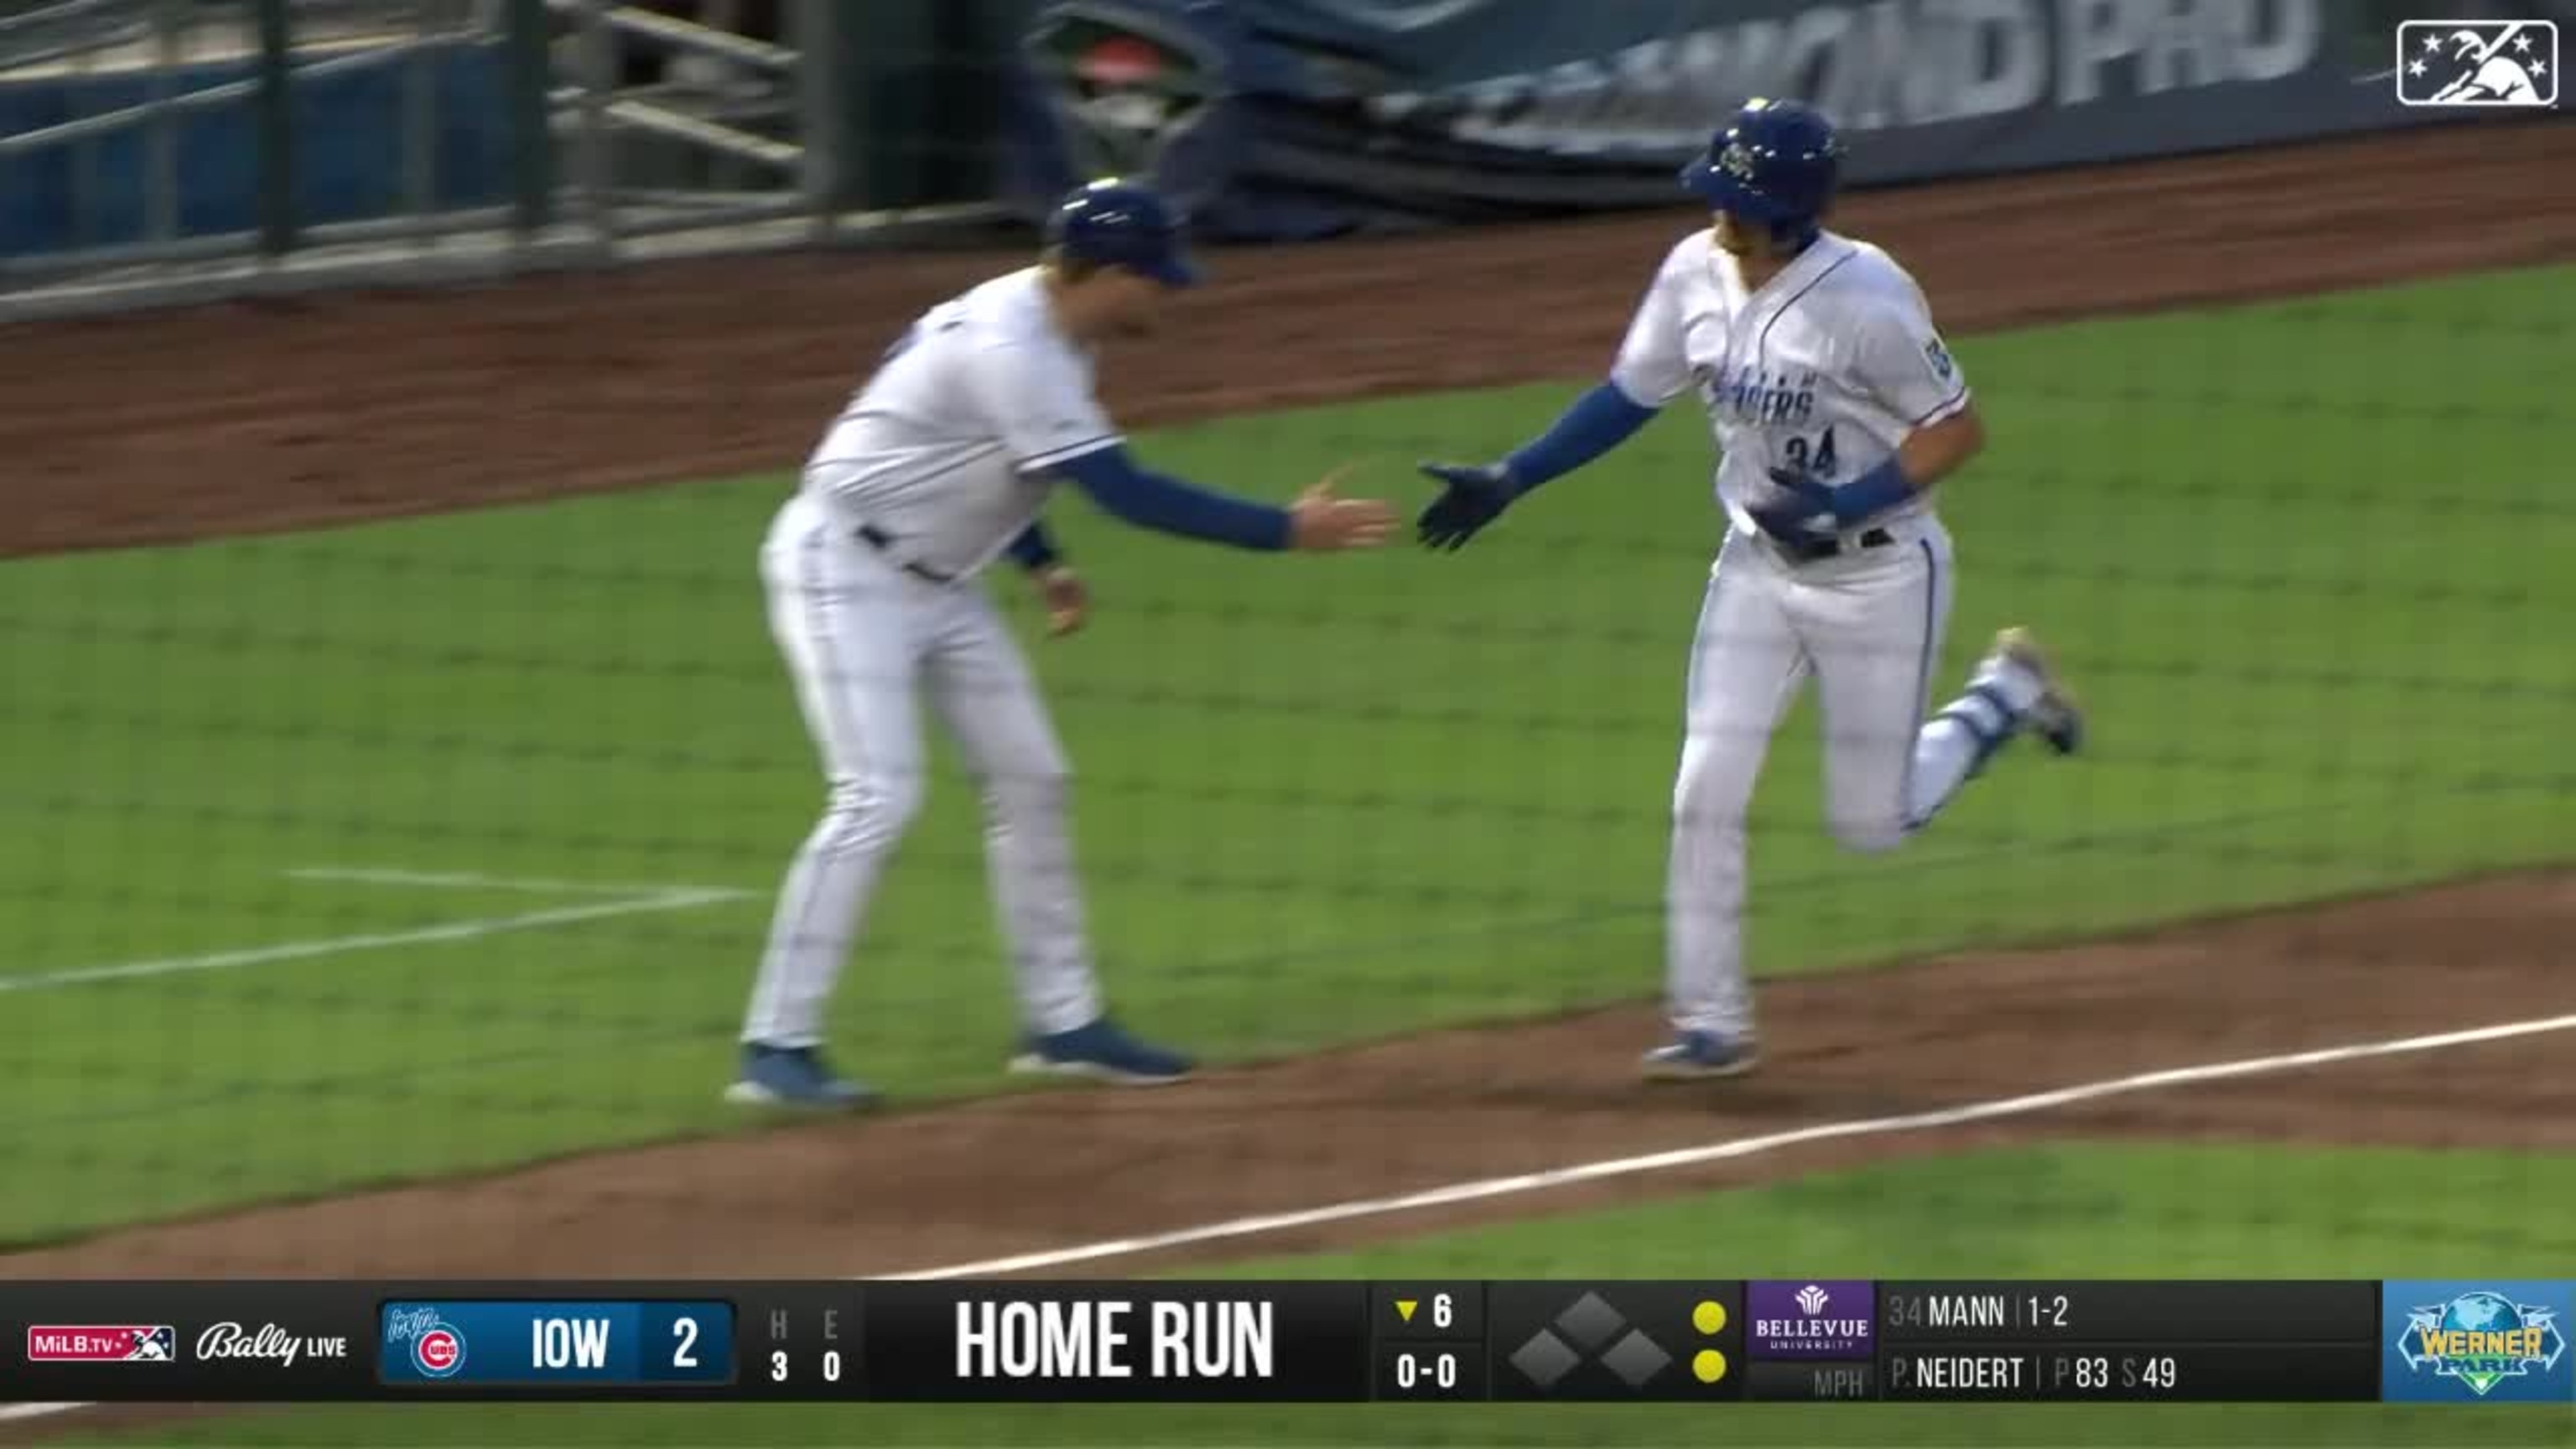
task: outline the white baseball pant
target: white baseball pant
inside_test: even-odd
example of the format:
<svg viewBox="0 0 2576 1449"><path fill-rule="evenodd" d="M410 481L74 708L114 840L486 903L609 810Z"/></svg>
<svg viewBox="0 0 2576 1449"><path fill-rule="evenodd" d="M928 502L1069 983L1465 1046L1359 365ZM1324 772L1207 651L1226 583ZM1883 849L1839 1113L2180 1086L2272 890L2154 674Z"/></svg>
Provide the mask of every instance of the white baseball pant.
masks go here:
<svg viewBox="0 0 2576 1449"><path fill-rule="evenodd" d="M918 702L925 696L958 743L982 793L987 870L1028 1030L1042 1035L1088 1024L1102 1013L1067 830L1068 765L1025 658L989 599L975 583L939 584L907 573L819 500L801 492L782 508L759 554L771 624L829 783L825 811L794 859L778 901L742 1031L743 1040L792 1047L820 1043L824 1013L887 861L924 798L926 765Z"/></svg>

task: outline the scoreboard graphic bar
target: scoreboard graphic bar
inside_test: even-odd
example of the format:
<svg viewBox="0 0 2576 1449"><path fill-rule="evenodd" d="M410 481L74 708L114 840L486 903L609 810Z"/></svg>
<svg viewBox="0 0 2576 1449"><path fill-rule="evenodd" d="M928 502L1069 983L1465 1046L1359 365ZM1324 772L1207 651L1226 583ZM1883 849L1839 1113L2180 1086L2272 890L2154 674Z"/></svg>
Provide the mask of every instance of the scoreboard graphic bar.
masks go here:
<svg viewBox="0 0 2576 1449"><path fill-rule="evenodd" d="M2172 1401L2576 1403L2575 1284L2562 1281L2424 1282L1871 1281L1756 1281L404 1283L0 1283L0 1376L0 1401L763 1400L1251 1402L1450 1401Z"/></svg>
<svg viewBox="0 0 2576 1449"><path fill-rule="evenodd" d="M735 1369L732 1303L706 1300L388 1300L378 1308L377 1381L385 1386L435 1388L449 1384L547 1386L563 1384L627 1388L667 1385L720 1387L731 1383Z"/></svg>

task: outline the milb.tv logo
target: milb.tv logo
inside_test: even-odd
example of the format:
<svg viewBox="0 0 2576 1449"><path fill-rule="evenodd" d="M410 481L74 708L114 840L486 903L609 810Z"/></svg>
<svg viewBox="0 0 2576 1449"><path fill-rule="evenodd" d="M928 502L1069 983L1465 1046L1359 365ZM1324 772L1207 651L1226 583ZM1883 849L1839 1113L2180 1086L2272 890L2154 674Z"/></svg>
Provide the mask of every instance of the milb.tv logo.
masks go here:
<svg viewBox="0 0 2576 1449"><path fill-rule="evenodd" d="M26 1332L26 1360L31 1363L175 1362L176 1355L175 1329L169 1325L30 1325Z"/></svg>
<svg viewBox="0 0 2576 1449"><path fill-rule="evenodd" d="M2408 20L2398 27L2395 78L2399 102L2408 107L2555 107L2559 99L2560 52L2558 27L2549 20Z"/></svg>

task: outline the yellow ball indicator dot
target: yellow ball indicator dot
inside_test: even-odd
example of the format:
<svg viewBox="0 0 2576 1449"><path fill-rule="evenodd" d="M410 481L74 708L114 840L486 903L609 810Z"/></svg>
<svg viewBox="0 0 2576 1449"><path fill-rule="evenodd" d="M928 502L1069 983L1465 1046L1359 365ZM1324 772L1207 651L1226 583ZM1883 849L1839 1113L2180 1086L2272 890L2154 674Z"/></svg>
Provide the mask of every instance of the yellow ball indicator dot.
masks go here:
<svg viewBox="0 0 2576 1449"><path fill-rule="evenodd" d="M1692 1314L1692 1323L1701 1335L1714 1335L1722 1331L1726 1323L1726 1314L1722 1305L1712 1300L1703 1300L1696 1305Z"/></svg>
<svg viewBox="0 0 2576 1449"><path fill-rule="evenodd" d="M1695 1354L1692 1361L1692 1370L1695 1377L1704 1384L1717 1384L1727 1373L1727 1363L1723 1353L1714 1349L1704 1349Z"/></svg>

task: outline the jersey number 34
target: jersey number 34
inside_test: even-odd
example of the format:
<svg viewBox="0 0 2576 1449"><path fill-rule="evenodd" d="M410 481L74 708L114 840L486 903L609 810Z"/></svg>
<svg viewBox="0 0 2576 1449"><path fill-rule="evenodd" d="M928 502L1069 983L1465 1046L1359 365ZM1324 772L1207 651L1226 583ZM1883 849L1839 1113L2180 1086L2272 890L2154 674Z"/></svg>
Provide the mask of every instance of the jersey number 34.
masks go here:
<svg viewBox="0 0 2576 1449"><path fill-rule="evenodd" d="M1832 476L1838 465L1834 432L1830 426L1812 444L1808 438L1795 435L1787 439L1783 447L1791 468L1820 478Z"/></svg>

